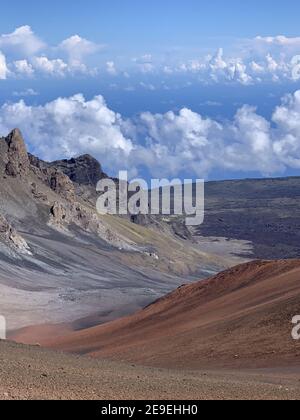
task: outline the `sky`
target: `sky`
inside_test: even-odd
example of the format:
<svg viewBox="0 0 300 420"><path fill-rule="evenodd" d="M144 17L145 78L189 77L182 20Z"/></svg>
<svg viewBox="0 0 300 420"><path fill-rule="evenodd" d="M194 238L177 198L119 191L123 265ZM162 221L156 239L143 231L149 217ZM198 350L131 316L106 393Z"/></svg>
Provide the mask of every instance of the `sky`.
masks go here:
<svg viewBox="0 0 300 420"><path fill-rule="evenodd" d="M235 0L212 0L208 2L197 0L151 0L79 0L73 1L1 0L0 29L0 136L4 136L16 126L21 129L31 152L46 160L51 160L89 153L97 157L107 172L116 175L118 170L128 169L132 176L220 179L275 176L299 175L300 163L300 39L299 22L300 4L298 0L275 1L265 0L246 2Z"/></svg>

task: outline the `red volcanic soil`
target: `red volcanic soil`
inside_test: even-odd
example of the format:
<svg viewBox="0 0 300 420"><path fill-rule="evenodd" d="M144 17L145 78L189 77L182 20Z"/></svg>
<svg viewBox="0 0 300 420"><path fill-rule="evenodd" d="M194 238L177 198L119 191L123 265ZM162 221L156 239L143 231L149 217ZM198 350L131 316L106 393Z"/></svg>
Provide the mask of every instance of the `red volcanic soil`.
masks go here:
<svg viewBox="0 0 300 420"><path fill-rule="evenodd" d="M210 279L182 287L136 314L107 324L76 332L63 331L63 335L53 340L42 337L41 344L51 348L69 352L159 367L196 369L207 368L250 368L300 365L300 341L294 341L291 336L293 326L291 322L293 317L300 313L300 260L288 260L286 261L257 261L241 265L220 274Z"/></svg>

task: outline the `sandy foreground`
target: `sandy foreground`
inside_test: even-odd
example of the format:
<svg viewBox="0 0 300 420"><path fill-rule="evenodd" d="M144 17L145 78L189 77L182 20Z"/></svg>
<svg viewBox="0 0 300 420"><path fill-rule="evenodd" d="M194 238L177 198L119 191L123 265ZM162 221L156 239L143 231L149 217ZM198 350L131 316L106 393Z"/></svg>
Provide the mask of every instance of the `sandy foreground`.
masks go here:
<svg viewBox="0 0 300 420"><path fill-rule="evenodd" d="M0 342L0 350L0 396L0 400L41 399L78 399L83 400L90 399L94 400L135 399L157 400L164 399L171 400L178 399L217 400L236 399L266 399L275 400L300 399L300 367L291 369L230 371L181 371L139 367L135 365L123 364L58 353L35 347L24 346L8 342Z"/></svg>

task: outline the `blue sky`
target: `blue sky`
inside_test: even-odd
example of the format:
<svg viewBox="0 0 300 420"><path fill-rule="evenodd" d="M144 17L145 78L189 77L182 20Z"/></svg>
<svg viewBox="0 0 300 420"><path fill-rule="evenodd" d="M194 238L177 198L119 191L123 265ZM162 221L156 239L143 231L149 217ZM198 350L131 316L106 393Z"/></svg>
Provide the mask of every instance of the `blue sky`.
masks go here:
<svg viewBox="0 0 300 420"><path fill-rule="evenodd" d="M196 0L176 1L109 0L41 1L2 0L0 20L0 136L15 126L21 127L32 152L46 159L54 159L84 153L93 153L109 173L127 167L133 175L204 177L210 179L243 177L274 176L297 174L300 167L300 126L294 121L300 120L300 37L299 24L300 2L295 0L280 1L254 0L250 2L215 0L208 2Z"/></svg>
<svg viewBox="0 0 300 420"><path fill-rule="evenodd" d="M153 47L157 41L166 45L175 44L193 44L199 48L200 37L253 37L258 34L266 36L277 34L284 34L288 36L298 36L300 4L297 0L276 1L268 0L251 0L251 2L242 2L238 0L213 0L208 2L199 0L161 0L146 1L136 0L79 0L75 2L70 0L59 1L17 0L11 1L1 0L1 9L0 24L3 32L10 32L16 27L26 24L31 25L42 37L55 43L71 34L79 32L85 37L91 38L99 42L115 43L117 47L122 44L129 48L135 48Z"/></svg>

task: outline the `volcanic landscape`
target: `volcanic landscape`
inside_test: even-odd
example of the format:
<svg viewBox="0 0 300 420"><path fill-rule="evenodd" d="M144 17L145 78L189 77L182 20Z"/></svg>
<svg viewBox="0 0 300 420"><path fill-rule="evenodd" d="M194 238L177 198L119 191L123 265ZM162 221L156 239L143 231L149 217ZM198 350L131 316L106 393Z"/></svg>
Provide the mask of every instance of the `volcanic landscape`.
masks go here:
<svg viewBox="0 0 300 420"><path fill-rule="evenodd" d="M21 131L16 129L0 140L0 313L6 317L9 341L0 342L0 398L9 399L300 399L300 341L292 339L292 317L300 313L300 263L299 256L300 196L300 178L214 182L206 184L206 217L203 226L187 229L182 216L133 218L116 216L100 216L96 211L96 183L107 176L93 156L86 155L55 162L46 162L28 153Z"/></svg>

